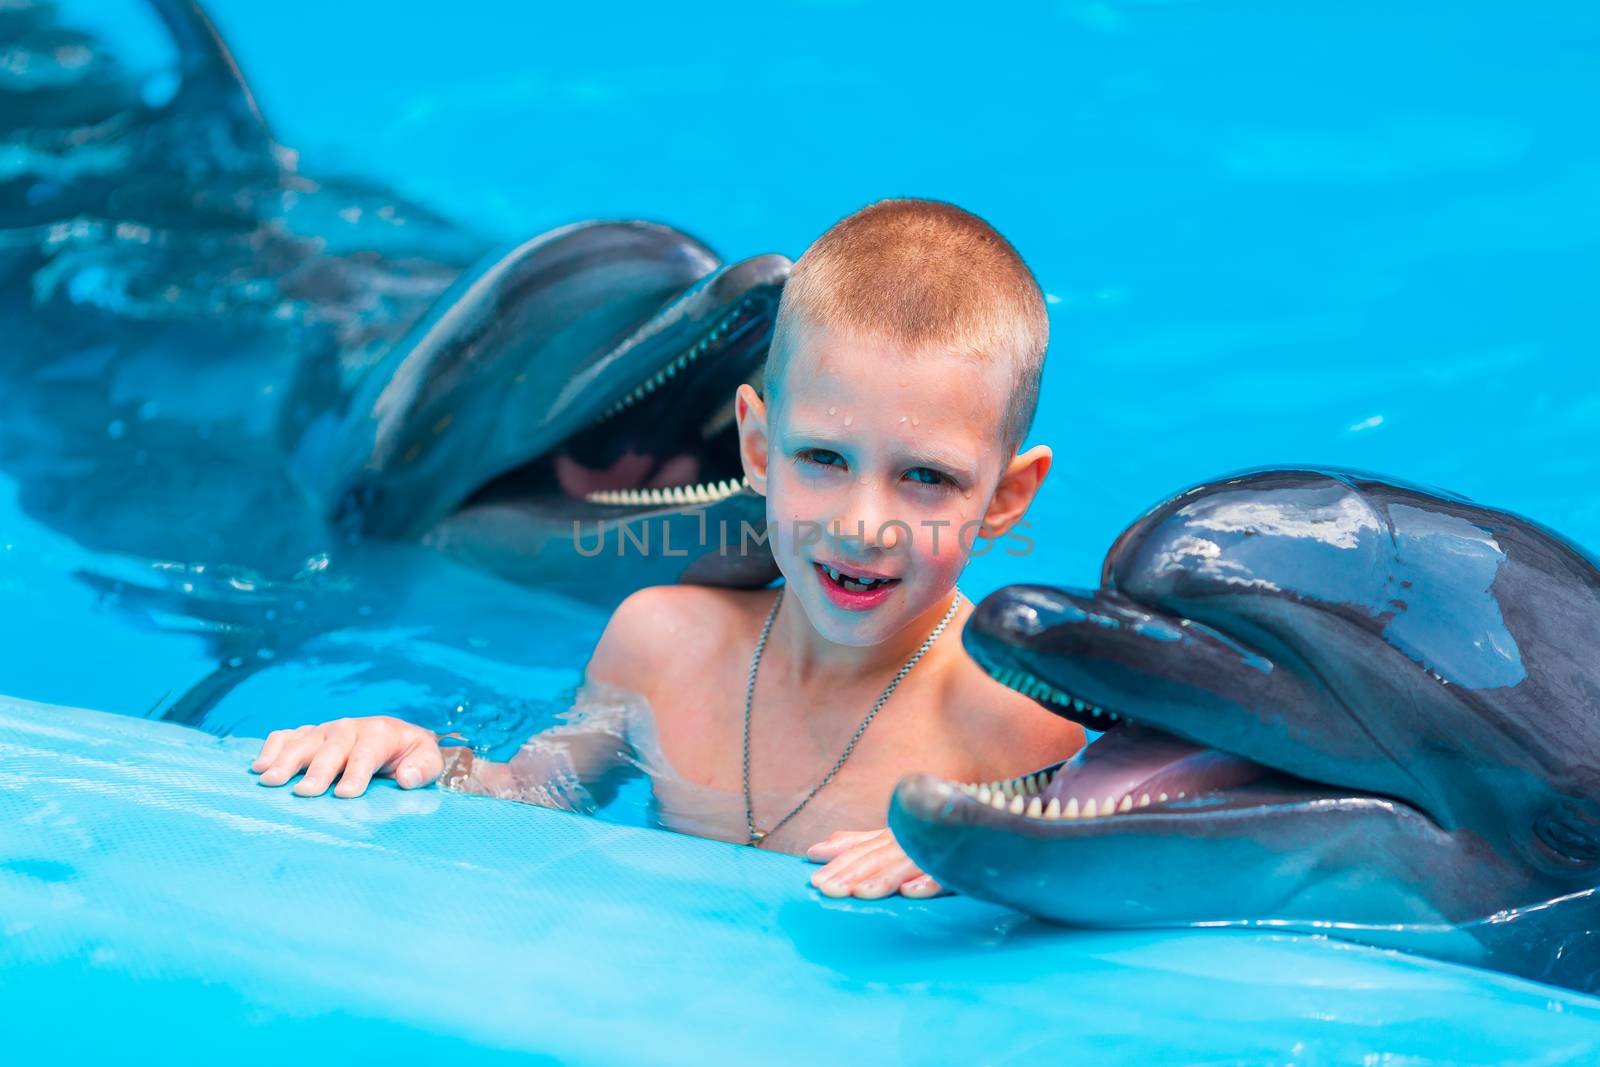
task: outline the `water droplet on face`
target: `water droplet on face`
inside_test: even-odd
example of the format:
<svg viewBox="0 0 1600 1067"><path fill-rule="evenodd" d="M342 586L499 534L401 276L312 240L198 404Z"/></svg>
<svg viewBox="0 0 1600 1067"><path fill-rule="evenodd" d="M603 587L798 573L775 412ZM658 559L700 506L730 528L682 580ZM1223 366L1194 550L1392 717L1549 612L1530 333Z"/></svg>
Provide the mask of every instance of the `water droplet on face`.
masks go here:
<svg viewBox="0 0 1600 1067"><path fill-rule="evenodd" d="M914 427L919 425L919 420L913 415L910 420L911 423Z"/></svg>
<svg viewBox="0 0 1600 1067"><path fill-rule="evenodd" d="M836 407L829 407L827 413L831 416L835 415L837 410Z"/></svg>
<svg viewBox="0 0 1600 1067"><path fill-rule="evenodd" d="M902 415L899 420L900 423L904 423L907 421L908 417L904 415Z"/></svg>
<svg viewBox="0 0 1600 1067"><path fill-rule="evenodd" d="M843 424L846 426L852 425L853 421L853 415L846 415L843 420Z"/></svg>

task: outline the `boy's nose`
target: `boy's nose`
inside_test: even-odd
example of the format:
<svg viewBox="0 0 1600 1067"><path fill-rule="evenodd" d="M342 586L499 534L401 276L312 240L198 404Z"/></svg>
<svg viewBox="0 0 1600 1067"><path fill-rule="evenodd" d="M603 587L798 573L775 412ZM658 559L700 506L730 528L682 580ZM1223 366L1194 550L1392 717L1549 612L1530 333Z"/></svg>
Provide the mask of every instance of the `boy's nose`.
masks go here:
<svg viewBox="0 0 1600 1067"><path fill-rule="evenodd" d="M909 547L909 533L904 519L894 514L887 498L873 487L858 484L845 506L840 509L827 528L831 545L847 559L851 556L861 557L880 552L897 552Z"/></svg>

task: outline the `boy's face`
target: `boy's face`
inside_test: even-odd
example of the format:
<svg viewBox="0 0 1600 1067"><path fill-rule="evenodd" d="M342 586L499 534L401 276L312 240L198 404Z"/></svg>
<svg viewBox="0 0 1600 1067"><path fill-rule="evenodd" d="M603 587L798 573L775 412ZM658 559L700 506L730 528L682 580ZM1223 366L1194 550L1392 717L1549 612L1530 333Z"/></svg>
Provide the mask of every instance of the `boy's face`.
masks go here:
<svg viewBox="0 0 1600 1067"><path fill-rule="evenodd" d="M742 387L737 408L747 473L766 496L770 543L791 595L797 595L816 629L836 644L865 645L881 642L936 605L943 608L981 530L989 537L1009 523L990 506L1013 456L1001 454L1000 427L1009 395L1009 370L999 360L981 364L937 351L909 351L882 340L801 324L774 341L787 347L775 410L767 408L748 386ZM869 589L833 578L826 569L892 579ZM1027 493L1028 501L1049 462L1048 449Z"/></svg>

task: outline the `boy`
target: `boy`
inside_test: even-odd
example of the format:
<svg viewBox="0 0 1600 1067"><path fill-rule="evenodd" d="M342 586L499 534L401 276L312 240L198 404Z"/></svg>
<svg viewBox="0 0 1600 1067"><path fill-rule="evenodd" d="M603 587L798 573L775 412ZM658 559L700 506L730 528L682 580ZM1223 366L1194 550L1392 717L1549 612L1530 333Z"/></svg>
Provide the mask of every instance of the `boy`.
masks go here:
<svg viewBox="0 0 1600 1067"><path fill-rule="evenodd" d="M651 587L629 596L613 614L585 670L585 686L635 692L651 710L652 786L667 826L825 860L812 883L831 896L933 895L941 889L911 864L883 825L894 784L911 770L972 782L1008 778L1074 754L1084 742L1082 730L994 681L962 651L958 634L973 606L954 588L977 535L998 539L1021 519L1051 465L1046 445L1017 453L1034 413L1048 330L1042 292L1020 256L988 223L947 203L889 199L836 223L797 262L783 294L761 395L741 384L735 400L741 457L748 483L766 497L770 546L786 582L779 588L748 591L688 586ZM304 768L296 793L319 796L339 776L338 796L359 796L374 773L394 775L404 789L431 783L447 769L434 733L389 717L371 717L273 733L253 766L264 785L282 785ZM453 773L479 790L504 794L549 772L552 759L583 781L598 781L629 754L606 729L556 728L501 765L452 748Z"/></svg>

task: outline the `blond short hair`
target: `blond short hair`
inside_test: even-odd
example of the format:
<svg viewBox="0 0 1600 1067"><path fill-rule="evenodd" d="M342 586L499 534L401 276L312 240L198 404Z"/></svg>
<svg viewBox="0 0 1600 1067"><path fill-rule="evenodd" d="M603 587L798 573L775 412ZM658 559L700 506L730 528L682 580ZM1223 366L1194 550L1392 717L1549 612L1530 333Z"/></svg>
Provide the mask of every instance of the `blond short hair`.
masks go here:
<svg viewBox="0 0 1600 1067"><path fill-rule="evenodd" d="M891 199L875 202L837 222L811 245L796 262L782 294L765 381L766 400L772 404L781 374L781 339L791 335L797 319L822 328L857 331L911 347L935 347L982 362L1005 360L1012 370L1012 386L1001 430L1002 440L1013 454L1029 432L1036 410L1049 329L1044 297L1034 276L1013 246L983 219L947 202L917 199Z"/></svg>

